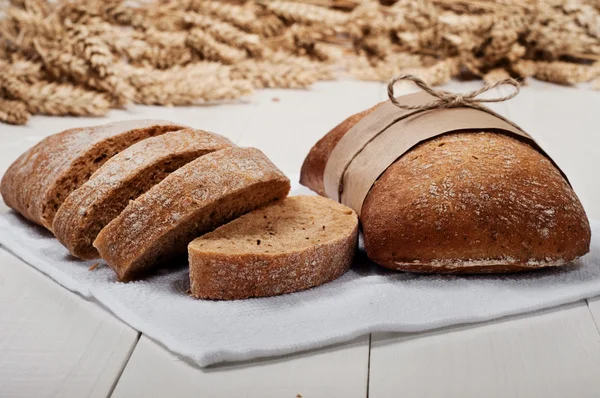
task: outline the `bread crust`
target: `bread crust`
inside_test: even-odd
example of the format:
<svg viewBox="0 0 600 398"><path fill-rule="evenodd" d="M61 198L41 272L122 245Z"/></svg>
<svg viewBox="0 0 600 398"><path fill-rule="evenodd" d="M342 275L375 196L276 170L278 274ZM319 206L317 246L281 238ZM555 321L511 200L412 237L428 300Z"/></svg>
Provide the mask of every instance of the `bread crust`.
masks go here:
<svg viewBox="0 0 600 398"><path fill-rule="evenodd" d="M181 166L205 154L229 147L235 146L230 140L222 136L195 129L184 129L145 139L127 148L110 159L91 176L89 180L69 195L56 214L53 224L53 230L58 240L70 251L72 255L81 259L99 258L99 254L92 244L100 230L126 207L129 201L135 199Z"/></svg>
<svg viewBox="0 0 600 398"><path fill-rule="evenodd" d="M249 211L286 196L290 188L289 180L260 150L253 148L227 148L201 157L178 169L127 206L119 216L111 221L98 235L93 244L110 267L115 271L120 281L131 281L159 265L164 260L187 253L187 244L195 238Z"/></svg>
<svg viewBox="0 0 600 398"><path fill-rule="evenodd" d="M29 220L51 230L54 217L61 204L72 191L82 185L96 169L116 153L142 139L187 127L169 121L153 120L131 120L90 127L70 129L48 137L21 155L8 169L1 180L0 191L6 204Z"/></svg>
<svg viewBox="0 0 600 398"><path fill-rule="evenodd" d="M520 271L566 264L588 252L591 234L588 219L576 195L560 173L547 158L529 145L507 135L491 131L460 131L436 137L420 144L403 155L382 174L371 189L364 202L360 219L364 234L366 252L372 260L388 268L414 272L491 273ZM335 144L361 117L354 116L328 134L335 138L322 139L311 150L302 168L301 182L322 195L324 167Z"/></svg>
<svg viewBox="0 0 600 398"><path fill-rule="evenodd" d="M193 297L206 299L229 300L271 296L294 292L314 287L333 280L345 273L351 266L356 248L358 235L358 218L354 211L332 200L314 196L298 196L287 198L280 202L245 215L190 243L188 248L189 256L191 293ZM287 223L294 231L291 237L289 233L284 237L303 244L305 239L311 244L265 252L215 252L213 245L203 243L221 239L236 239L242 242L256 236L236 233L238 229L243 230L250 223L255 224L265 218L265 223L268 215L268 220L275 219L274 223ZM324 216L315 221L317 230L323 227L323 235L328 234L328 240L315 240L308 241L311 230L302 230L298 212L303 212L302 216L317 213L322 210ZM263 248L269 240L262 240ZM280 219L274 218L278 214L282 215Z"/></svg>
<svg viewBox="0 0 600 398"><path fill-rule="evenodd" d="M373 107L349 117L335 127L313 146L305 159L301 168L300 181L301 184L310 188L322 196L326 196L325 193L323 177L326 165L330 155L337 144L346 133L357 123L364 117L368 115L377 108L378 104Z"/></svg>

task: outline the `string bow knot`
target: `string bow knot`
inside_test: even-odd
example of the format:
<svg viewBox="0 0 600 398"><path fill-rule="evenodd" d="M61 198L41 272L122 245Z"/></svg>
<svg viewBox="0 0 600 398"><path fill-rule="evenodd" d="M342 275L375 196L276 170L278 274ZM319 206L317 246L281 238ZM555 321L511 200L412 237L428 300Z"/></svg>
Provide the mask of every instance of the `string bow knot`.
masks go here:
<svg viewBox="0 0 600 398"><path fill-rule="evenodd" d="M420 111L424 111L441 108L445 108L468 107L482 110L489 112L481 103L501 102L515 97L520 91L520 84L515 80L511 78L494 82L472 92L464 94L459 94L441 90L435 90L424 81L416 76L408 74L403 74L392 79L388 84L388 96L391 102L396 106L402 109ZM419 105L409 105L401 104L394 95L394 84L402 80L406 80L414 82L420 88L437 99L427 103ZM514 91L506 96L493 98L476 98L481 94L502 85L508 85L513 87Z"/></svg>

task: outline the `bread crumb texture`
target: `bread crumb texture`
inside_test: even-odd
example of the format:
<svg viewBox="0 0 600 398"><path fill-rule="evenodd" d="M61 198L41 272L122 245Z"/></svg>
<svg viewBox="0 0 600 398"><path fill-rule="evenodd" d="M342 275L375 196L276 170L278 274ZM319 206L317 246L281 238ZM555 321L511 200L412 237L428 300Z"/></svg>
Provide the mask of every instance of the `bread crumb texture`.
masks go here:
<svg viewBox="0 0 600 398"><path fill-rule="evenodd" d="M354 211L330 199L314 196L294 196L247 214L195 240L189 245L190 273L192 293L195 297L217 299L235 299L276 295L306 289L340 277L350 266L355 252L358 232L358 218Z"/></svg>
<svg viewBox="0 0 600 398"><path fill-rule="evenodd" d="M146 138L186 127L168 121L152 120L131 120L89 127L70 129L48 137L20 156L8 169L2 180L1 188L2 196L7 205L30 220L51 230L53 220L57 211L69 194L88 180L90 176L112 156L131 145Z"/></svg>
<svg viewBox="0 0 600 398"><path fill-rule="evenodd" d="M227 148L198 158L177 170L128 205L119 216L110 222L99 234L94 243L103 259L116 271L120 280L129 281L143 271L168 262L169 257L186 253L188 243L198 236L263 205L285 197L290 189L289 179L260 151L253 148Z"/></svg>
<svg viewBox="0 0 600 398"><path fill-rule="evenodd" d="M92 243L102 228L121 213L130 200L135 199L174 171L193 160L207 153L233 146L231 141L219 135L194 129L183 129L143 140L129 147L111 158L92 175L88 181L69 195L58 211L53 223L53 231L60 242L68 248L72 255L84 259L98 258L98 253Z"/></svg>

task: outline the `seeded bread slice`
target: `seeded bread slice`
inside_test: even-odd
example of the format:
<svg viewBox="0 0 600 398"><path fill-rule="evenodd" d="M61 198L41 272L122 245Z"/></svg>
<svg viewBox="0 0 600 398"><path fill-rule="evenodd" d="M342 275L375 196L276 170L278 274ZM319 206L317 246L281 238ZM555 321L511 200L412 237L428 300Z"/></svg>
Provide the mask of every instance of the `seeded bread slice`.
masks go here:
<svg viewBox="0 0 600 398"><path fill-rule="evenodd" d="M69 195L58 211L53 223L53 231L60 242L75 256L82 259L98 258L99 254L92 244L101 229L122 212L131 200L135 199L177 169L195 159L210 152L234 146L230 140L219 135L193 129L185 129L146 139L131 146L110 159L92 175L88 181Z"/></svg>
<svg viewBox="0 0 600 398"><path fill-rule="evenodd" d="M28 219L51 230L53 220L57 210L70 193L80 186L106 161L118 152L143 139L187 127L172 122L156 120L132 120L90 127L71 129L49 136L23 154L11 165L2 179L0 190L5 203Z"/></svg>
<svg viewBox="0 0 600 398"><path fill-rule="evenodd" d="M100 232L94 243L101 256L116 273L121 282L136 279L165 261L187 253L187 246L194 238L254 209L285 197L290 189L289 180L260 150L252 148L227 148L201 157L178 169L127 206L124 211Z"/></svg>
<svg viewBox="0 0 600 398"><path fill-rule="evenodd" d="M295 196L249 213L191 242L188 248L190 271L191 293L194 297L211 299L228 300L279 295L306 289L334 280L347 271L351 265L357 244L358 228L358 218L353 210L330 199L314 196Z"/></svg>

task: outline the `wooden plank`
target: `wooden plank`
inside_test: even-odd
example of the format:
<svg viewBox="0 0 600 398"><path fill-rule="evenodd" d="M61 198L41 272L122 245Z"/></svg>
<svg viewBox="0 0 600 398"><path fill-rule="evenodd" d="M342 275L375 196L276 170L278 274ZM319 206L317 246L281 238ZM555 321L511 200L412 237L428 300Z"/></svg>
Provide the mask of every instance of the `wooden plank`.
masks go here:
<svg viewBox="0 0 600 398"><path fill-rule="evenodd" d="M587 302L589 309L595 322L597 328L600 334L600 297L596 297L594 298L588 299Z"/></svg>
<svg viewBox="0 0 600 398"><path fill-rule="evenodd" d="M107 397L123 369L138 339L138 333L112 316L95 303L87 301L63 288L1 248L0 251L0 397Z"/></svg>
<svg viewBox="0 0 600 398"><path fill-rule="evenodd" d="M403 397L589 397L597 397L600 390L600 337L584 301L561 308L488 323L478 326L453 327L421 334L374 334L371 353L369 397L374 398L395 396L400 392Z"/></svg>
<svg viewBox="0 0 600 398"><path fill-rule="evenodd" d="M229 365L221 365L204 369L199 368L182 359L175 357L167 350L146 337L142 336L111 398L160 397L257 397L266 398L295 397L300 396L308 398L331 397L349 398L366 397L368 356L368 335L341 346L336 346L296 355Z"/></svg>

